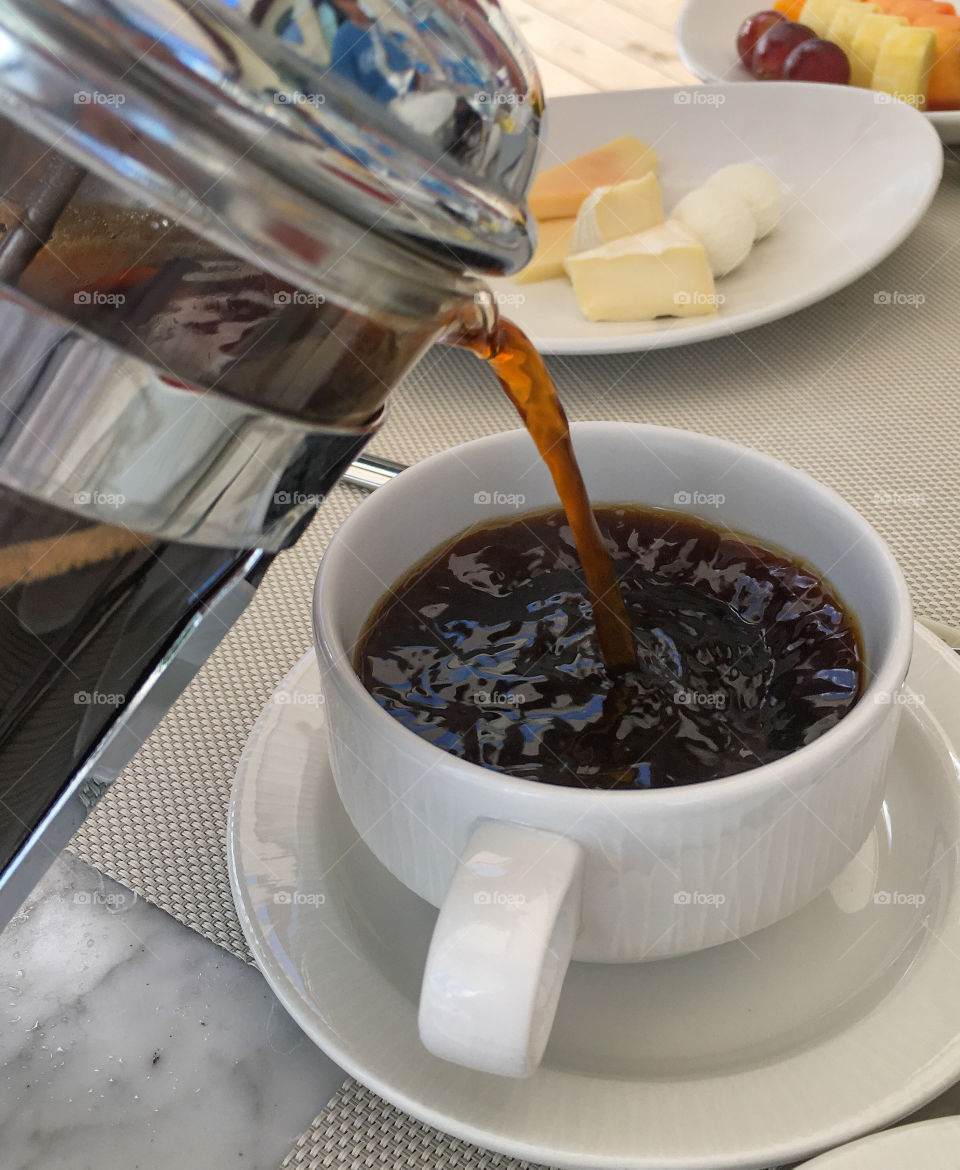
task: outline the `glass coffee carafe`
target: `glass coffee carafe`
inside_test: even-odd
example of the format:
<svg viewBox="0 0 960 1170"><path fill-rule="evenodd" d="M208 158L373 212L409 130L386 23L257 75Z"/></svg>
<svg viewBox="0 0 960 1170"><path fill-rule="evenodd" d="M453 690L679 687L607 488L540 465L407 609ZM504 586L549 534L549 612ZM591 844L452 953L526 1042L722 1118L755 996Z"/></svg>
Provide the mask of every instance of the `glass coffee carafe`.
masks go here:
<svg viewBox="0 0 960 1170"><path fill-rule="evenodd" d="M491 318L490 297L471 273L509 273L526 263L532 249L523 199L535 162L542 101L535 69L495 0L312 0L308 2L147 0L0 0L0 624L0 927L249 600L272 557L297 539L326 493L382 422L389 391L431 344Z"/></svg>

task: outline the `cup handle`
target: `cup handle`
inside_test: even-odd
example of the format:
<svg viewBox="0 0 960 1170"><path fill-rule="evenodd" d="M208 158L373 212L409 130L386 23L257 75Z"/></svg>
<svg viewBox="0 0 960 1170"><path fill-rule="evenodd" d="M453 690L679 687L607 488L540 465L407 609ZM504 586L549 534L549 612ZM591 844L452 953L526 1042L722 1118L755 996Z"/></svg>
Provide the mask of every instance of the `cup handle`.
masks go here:
<svg viewBox="0 0 960 1170"><path fill-rule="evenodd" d="M485 821L474 830L450 886L435 927L424 972L419 1007L419 1033L424 1046L436 1056L473 1069L513 1077L531 1076L539 1064L552 1026L561 989L579 927L584 852L579 844L559 835L504 822Z"/></svg>

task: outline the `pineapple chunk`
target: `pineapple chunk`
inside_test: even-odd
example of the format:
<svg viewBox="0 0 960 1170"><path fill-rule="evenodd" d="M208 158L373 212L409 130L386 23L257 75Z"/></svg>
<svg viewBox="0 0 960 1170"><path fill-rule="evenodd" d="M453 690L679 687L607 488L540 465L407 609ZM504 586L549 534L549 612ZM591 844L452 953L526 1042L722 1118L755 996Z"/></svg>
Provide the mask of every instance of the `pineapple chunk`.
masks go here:
<svg viewBox="0 0 960 1170"><path fill-rule="evenodd" d="M892 29L907 25L906 17L878 14L871 14L862 20L855 36L850 56L851 76L849 83L866 88L871 88L875 68L883 41Z"/></svg>
<svg viewBox="0 0 960 1170"><path fill-rule="evenodd" d="M873 75L871 89L893 95L920 110L925 109L930 73L936 54L936 33L930 28L907 27L892 29L882 43Z"/></svg>
<svg viewBox="0 0 960 1170"><path fill-rule="evenodd" d="M818 37L825 38L835 13L840 4L841 0L806 0L800 14L799 23L806 25L814 31Z"/></svg>
<svg viewBox="0 0 960 1170"><path fill-rule="evenodd" d="M852 52L852 48L855 37L861 23L867 16L878 12L877 4L863 0L841 0L830 24L826 38L840 46L849 57Z"/></svg>

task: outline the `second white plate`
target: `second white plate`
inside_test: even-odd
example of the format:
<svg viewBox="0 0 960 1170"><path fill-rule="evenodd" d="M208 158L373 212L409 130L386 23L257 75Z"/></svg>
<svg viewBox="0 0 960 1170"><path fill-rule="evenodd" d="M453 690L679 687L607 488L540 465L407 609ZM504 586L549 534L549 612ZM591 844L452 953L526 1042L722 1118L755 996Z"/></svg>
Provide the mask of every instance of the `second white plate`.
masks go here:
<svg viewBox="0 0 960 1170"><path fill-rule="evenodd" d="M877 104L869 91L824 85L785 83L768 85L742 84L613 92L559 98L548 103L549 126L541 164L546 169L624 133L633 133L658 151L665 211L720 167L733 162L755 161L775 173L786 189L783 218L775 231L759 243L741 267L716 283L725 300L717 314L688 318L660 318L650 322L594 323L583 317L569 282L563 278L529 285L505 278L491 282L502 312L525 330L543 354L628 352L673 346L729 335L786 316L835 292L870 270L901 242L924 214L939 184L943 163L941 143L924 117L902 103Z"/></svg>
<svg viewBox="0 0 960 1170"><path fill-rule="evenodd" d="M757 0L687 0L677 25L676 36L679 53L686 67L705 83L756 81L740 62L735 49L736 31L747 16L764 9L765 5ZM943 143L952 145L960 144L960 110L931 111L924 115L936 131Z"/></svg>

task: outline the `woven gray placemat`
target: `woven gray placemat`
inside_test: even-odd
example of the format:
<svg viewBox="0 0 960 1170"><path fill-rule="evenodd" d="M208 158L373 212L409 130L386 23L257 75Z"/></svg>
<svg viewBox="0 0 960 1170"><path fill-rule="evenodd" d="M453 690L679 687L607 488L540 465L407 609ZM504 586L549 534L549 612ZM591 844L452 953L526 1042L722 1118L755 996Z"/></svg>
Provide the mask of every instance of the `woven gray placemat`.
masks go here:
<svg viewBox="0 0 960 1170"><path fill-rule="evenodd" d="M957 166L949 164L944 184L925 220L906 244L868 276L815 307L746 334L680 349L596 358L554 358L549 362L571 418L643 421L705 431L751 445L803 469L834 488L865 515L889 541L907 576L917 612L960 625L960 445L960 356L956 341L956 306L960 298L960 184ZM303 540L273 564L255 601L98 808L73 844L79 855L243 959L249 958L229 893L224 850L226 805L232 776L248 731L277 683L310 644L310 596L317 563L332 532L363 497L359 490L337 487ZM373 446L378 452L408 463L467 439L517 425L487 371L470 355L437 349L429 353L394 396L392 418ZM288 1164L309 1167L497 1166L516 1170L518 1163L475 1152L393 1111L380 1100L350 1082L298 1145Z"/></svg>

